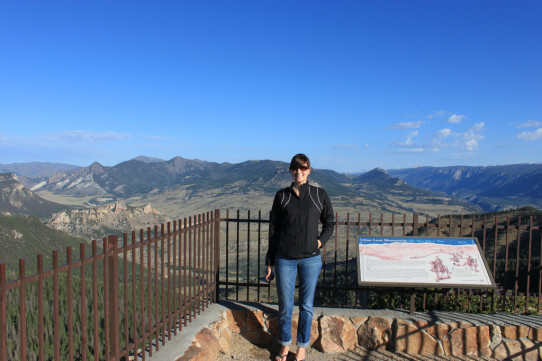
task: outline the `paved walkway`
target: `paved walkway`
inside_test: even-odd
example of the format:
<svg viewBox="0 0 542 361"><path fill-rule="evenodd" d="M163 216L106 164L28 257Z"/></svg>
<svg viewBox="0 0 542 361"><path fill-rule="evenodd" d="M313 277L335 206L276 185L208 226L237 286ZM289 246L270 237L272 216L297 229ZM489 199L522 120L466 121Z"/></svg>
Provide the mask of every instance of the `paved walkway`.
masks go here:
<svg viewBox="0 0 542 361"><path fill-rule="evenodd" d="M455 321L468 322L476 326L481 325L493 324L501 326L510 325L521 325L542 328L542 315L515 315L503 313L487 314L472 314L457 312L434 311L430 312L417 312L411 316L406 310L393 310L351 309L314 307L314 319L322 315L329 316L342 315L348 318L356 316L363 317L376 316L391 319L397 318L411 321L422 320L431 323L449 323ZM179 333L164 345L161 345L159 352L153 351L152 361L174 361L183 355L185 351L191 344L197 332L203 328L220 319L220 314L227 309L260 310L266 312L275 312L277 308L276 304L256 303L246 303L227 301L222 301L212 305L196 318ZM364 352L358 349L357 354L353 352L339 357L335 355L328 360L482 360L482 358L467 358L434 356L436 357L404 356L394 355L390 353L371 352L370 354L361 354Z"/></svg>

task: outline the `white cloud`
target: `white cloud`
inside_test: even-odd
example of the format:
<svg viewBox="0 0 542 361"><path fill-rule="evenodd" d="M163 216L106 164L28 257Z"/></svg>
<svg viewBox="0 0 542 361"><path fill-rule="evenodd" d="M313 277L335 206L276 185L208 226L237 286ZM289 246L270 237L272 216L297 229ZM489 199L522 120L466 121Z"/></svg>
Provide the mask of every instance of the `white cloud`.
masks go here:
<svg viewBox="0 0 542 361"><path fill-rule="evenodd" d="M426 116L426 118L431 119L437 117L443 117L447 112L444 110L439 110L441 111L437 111L434 113Z"/></svg>
<svg viewBox="0 0 542 361"><path fill-rule="evenodd" d="M517 128L537 127L538 127L542 126L542 121L528 120L518 126Z"/></svg>
<svg viewBox="0 0 542 361"><path fill-rule="evenodd" d="M120 133L111 131L101 132L97 132L82 130L74 130L72 131L64 131L56 133L46 133L42 135L44 141L45 140L55 142L88 142L92 143L116 141L129 139L130 135L126 133Z"/></svg>
<svg viewBox="0 0 542 361"><path fill-rule="evenodd" d="M443 148L448 147L448 144L444 141L446 141L446 138L450 137L453 133L450 128L446 128L438 131L431 136L429 143L426 147L427 149L431 151L436 152Z"/></svg>
<svg viewBox="0 0 542 361"><path fill-rule="evenodd" d="M484 122L480 122L482 123L477 123L464 133L458 133L459 138L455 145L461 148L466 150L471 151L478 149L479 143L485 137L480 133L484 131Z"/></svg>
<svg viewBox="0 0 542 361"><path fill-rule="evenodd" d="M421 127L424 123L422 120L419 120L415 122L401 122L393 125L388 128L392 129L416 129Z"/></svg>
<svg viewBox="0 0 542 361"><path fill-rule="evenodd" d="M413 138L419 135L419 131L416 130L411 132L405 136L405 140L403 141L399 140L395 142L395 144L401 147L414 147L415 145Z"/></svg>
<svg viewBox="0 0 542 361"><path fill-rule="evenodd" d="M526 141L532 141L540 139L542 139L542 128L539 128L533 131L526 131L521 133L517 136L519 140L520 139Z"/></svg>
<svg viewBox="0 0 542 361"><path fill-rule="evenodd" d="M466 116L462 115L452 114L446 119L447 121L447 122L455 124L460 123L462 120L466 118Z"/></svg>

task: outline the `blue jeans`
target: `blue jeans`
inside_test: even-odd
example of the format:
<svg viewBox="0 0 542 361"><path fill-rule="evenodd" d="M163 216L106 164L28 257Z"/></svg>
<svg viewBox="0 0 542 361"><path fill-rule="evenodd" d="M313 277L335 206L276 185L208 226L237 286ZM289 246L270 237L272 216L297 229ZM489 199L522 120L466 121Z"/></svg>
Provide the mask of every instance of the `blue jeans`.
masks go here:
<svg viewBox="0 0 542 361"><path fill-rule="evenodd" d="M298 259L289 259L276 255L275 260L275 269L279 307L279 342L284 346L289 346L292 340L291 331L291 321L294 302L294 293L297 273L299 273L299 295L298 299L299 307L299 316L297 332L297 346L305 348L309 346L310 342L311 329L313 316L313 302L317 282L322 266L321 255L308 258Z"/></svg>

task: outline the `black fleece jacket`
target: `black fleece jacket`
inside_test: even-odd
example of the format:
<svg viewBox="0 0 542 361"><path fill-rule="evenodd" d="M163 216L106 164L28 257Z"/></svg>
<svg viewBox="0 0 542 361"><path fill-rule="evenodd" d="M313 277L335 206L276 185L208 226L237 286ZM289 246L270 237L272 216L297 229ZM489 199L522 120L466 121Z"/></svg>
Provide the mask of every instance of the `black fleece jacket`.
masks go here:
<svg viewBox="0 0 542 361"><path fill-rule="evenodd" d="M317 241L321 241L323 247L332 235L335 223L334 212L329 197L324 189L307 184L300 186L298 198L291 186L276 192L270 216L269 246L266 258L266 265L274 267L275 255L278 254L284 257L297 259L311 257L320 254ZM322 231L318 233L319 222L322 222Z"/></svg>

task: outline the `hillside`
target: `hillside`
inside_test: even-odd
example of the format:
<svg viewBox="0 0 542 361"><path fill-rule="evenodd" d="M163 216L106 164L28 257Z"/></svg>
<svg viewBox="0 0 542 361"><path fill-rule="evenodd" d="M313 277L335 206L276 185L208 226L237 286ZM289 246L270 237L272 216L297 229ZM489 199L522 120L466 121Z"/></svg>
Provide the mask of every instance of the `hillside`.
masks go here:
<svg viewBox="0 0 542 361"><path fill-rule="evenodd" d="M58 250L59 254L59 264L65 264L66 260L66 250L68 246L73 247L73 255L74 259L78 259L79 255L79 248L81 243L87 243L84 239L75 237L63 232L45 226L38 218L31 216L27 216L13 215L8 212L0 211L0 246L2 250L0 253L0 263L5 263L10 272L17 272L19 258L24 258L26 261L26 274L36 273L37 269L36 258L38 254L42 254L44 258L44 269L48 269L52 267L52 250Z"/></svg>
<svg viewBox="0 0 542 361"><path fill-rule="evenodd" d="M12 213L19 214L31 214L40 217L46 217L53 213L67 208L66 206L53 202L44 199L35 194L21 184L15 174L9 173L2 173L0 176L0 208Z"/></svg>
<svg viewBox="0 0 542 361"><path fill-rule="evenodd" d="M542 208L542 164L518 164L514 165L478 167L466 166L444 167L422 167L387 171L390 175L401 178L410 185L434 191L444 192L449 195L479 205L484 211L491 211L529 206Z"/></svg>

